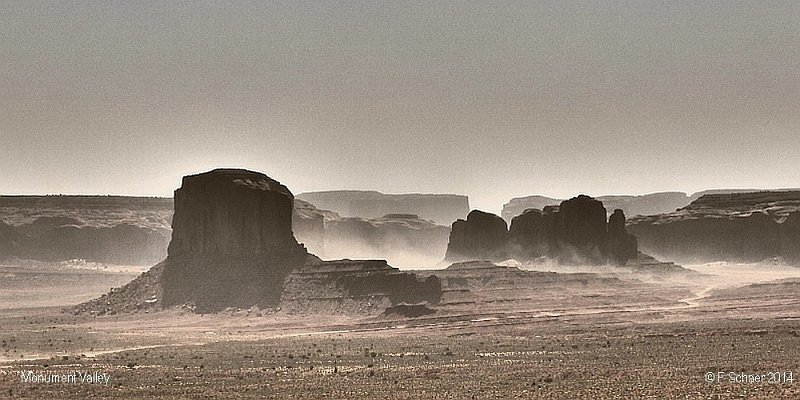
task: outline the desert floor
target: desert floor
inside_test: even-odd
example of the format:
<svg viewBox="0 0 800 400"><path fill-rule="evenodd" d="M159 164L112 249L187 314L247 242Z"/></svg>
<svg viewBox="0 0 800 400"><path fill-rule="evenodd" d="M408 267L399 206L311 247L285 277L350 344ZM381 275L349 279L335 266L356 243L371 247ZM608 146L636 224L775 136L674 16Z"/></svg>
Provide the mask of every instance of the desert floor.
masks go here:
<svg viewBox="0 0 800 400"><path fill-rule="evenodd" d="M800 269L768 265L704 265L691 267L705 275L682 280L622 276L624 286L541 291L541 297L512 303L506 307L464 308L412 319L389 316L359 317L291 314L273 310L238 310L212 315L197 315L182 309L100 317L63 312L63 307L98 296L142 272L136 268L34 263L0 267L0 398L97 398L168 399L197 398L446 399L581 398L602 399L679 398L683 399L800 398L800 273ZM80 382L86 374L108 376L108 382ZM54 376L76 376L76 382L52 382Z"/></svg>

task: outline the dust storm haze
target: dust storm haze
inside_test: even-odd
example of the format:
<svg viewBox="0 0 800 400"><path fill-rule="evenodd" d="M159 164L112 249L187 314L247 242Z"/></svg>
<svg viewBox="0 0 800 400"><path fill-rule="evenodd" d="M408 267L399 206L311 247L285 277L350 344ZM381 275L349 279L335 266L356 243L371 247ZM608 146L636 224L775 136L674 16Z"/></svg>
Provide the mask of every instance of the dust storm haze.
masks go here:
<svg viewBox="0 0 800 400"><path fill-rule="evenodd" d="M494 398L574 399L647 398L800 398L800 157L800 3L792 1L690 2L612 1L465 2L269 1L0 1L0 398L324 398L341 399Z"/></svg>

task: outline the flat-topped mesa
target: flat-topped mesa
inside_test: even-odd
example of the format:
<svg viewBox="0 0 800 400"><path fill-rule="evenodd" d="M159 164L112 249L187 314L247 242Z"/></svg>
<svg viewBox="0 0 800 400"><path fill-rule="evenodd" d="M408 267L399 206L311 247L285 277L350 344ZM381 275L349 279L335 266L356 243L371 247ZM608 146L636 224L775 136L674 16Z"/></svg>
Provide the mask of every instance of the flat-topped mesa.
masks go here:
<svg viewBox="0 0 800 400"><path fill-rule="evenodd" d="M168 251L168 257L163 276L164 306L193 303L200 309L212 310L228 307L249 307L255 305L274 305L279 302L283 281L290 270L304 263L308 255L304 247L297 242L292 232L293 195L287 187L261 173L237 169L217 169L205 173L184 177L180 188L175 191L175 209L172 238Z"/></svg>
<svg viewBox="0 0 800 400"><path fill-rule="evenodd" d="M216 169L209 172L184 177L180 188L174 192L175 212L172 223L173 231L168 253L170 258L193 256L249 256L280 259L303 251L292 233L292 214L294 197L287 187L261 173L237 169Z"/></svg>
<svg viewBox="0 0 800 400"><path fill-rule="evenodd" d="M694 197L682 192L659 192L643 195L607 195L594 198L601 201L609 212L619 208L628 216L649 215L672 212L677 209L688 205ZM527 209L542 209L548 206L558 205L563 200L537 195L513 198L507 203L503 207L501 216L510 223L513 218L520 215Z"/></svg>
<svg viewBox="0 0 800 400"><path fill-rule="evenodd" d="M335 212L344 217L355 217L367 219L379 218L389 214L417 214L420 219L431 220L438 224L448 225L469 212L469 200L467 196L451 194L386 194L374 191L342 190L335 191L311 192L297 194L297 198L309 202L317 207Z"/></svg>
<svg viewBox="0 0 800 400"><path fill-rule="evenodd" d="M752 263L766 261L784 263L800 267L800 190L775 190L771 191L759 191L705 194L687 206L667 214L634 217L628 221L627 229L635 234L643 251L683 263L701 263L722 261Z"/></svg>

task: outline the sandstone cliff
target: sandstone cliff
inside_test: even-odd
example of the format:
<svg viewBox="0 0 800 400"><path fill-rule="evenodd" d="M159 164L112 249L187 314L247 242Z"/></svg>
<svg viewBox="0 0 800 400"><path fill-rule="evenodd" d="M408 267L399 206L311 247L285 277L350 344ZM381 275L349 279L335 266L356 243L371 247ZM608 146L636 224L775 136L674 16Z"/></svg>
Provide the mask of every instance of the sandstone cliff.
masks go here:
<svg viewBox="0 0 800 400"><path fill-rule="evenodd" d="M175 209L172 238L168 251L168 257L162 278L165 306L187 303L194 303L199 309L210 310L227 307L248 307L258 304L268 306L278 304L284 279L290 270L306 262L307 252L295 239L292 232L293 195L285 186L263 174L244 170L218 169L206 173L184 177L181 188L175 191Z"/></svg>

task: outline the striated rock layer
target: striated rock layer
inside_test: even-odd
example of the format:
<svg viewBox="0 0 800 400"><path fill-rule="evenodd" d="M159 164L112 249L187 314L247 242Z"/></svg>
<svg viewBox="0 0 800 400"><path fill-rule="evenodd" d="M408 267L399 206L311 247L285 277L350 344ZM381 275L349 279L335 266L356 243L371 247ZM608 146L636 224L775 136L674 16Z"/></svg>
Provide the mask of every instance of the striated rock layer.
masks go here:
<svg viewBox="0 0 800 400"><path fill-rule="evenodd" d="M310 263L291 272L287 278L280 305L286 312L303 312L312 311L321 313L364 314L377 314L398 304L417 303L438 304L442 295L441 284L438 277L432 276L422 279L411 273L401 271L388 265L385 260L346 260L341 260Z"/></svg>

